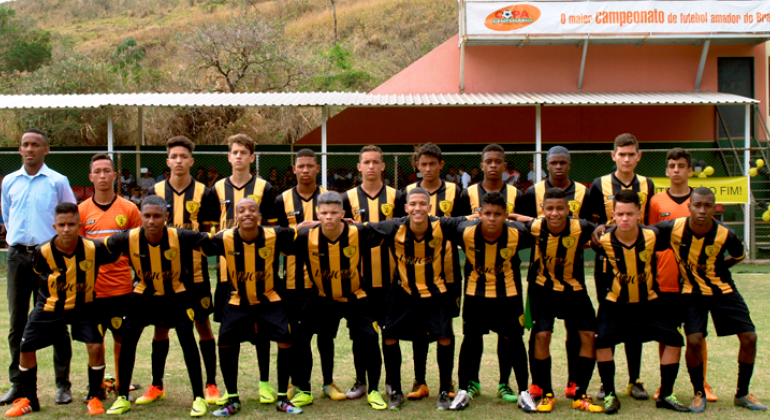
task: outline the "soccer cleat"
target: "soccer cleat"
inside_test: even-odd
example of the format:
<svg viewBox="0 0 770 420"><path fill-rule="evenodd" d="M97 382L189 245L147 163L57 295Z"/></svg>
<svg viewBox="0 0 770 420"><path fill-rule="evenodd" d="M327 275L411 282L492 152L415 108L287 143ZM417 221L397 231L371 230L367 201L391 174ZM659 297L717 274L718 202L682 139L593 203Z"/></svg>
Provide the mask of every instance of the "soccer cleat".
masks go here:
<svg viewBox="0 0 770 420"><path fill-rule="evenodd" d="M366 383L357 380L348 392L346 392L346 397L349 399L356 399L360 398L366 394Z"/></svg>
<svg viewBox="0 0 770 420"><path fill-rule="evenodd" d="M389 381L386 381L385 383L385 387L386 395L388 395L388 396L392 394L393 390L392 391L392 386Z"/></svg>
<svg viewBox="0 0 770 420"><path fill-rule="evenodd" d="M241 411L241 405L239 401L232 399L228 399L228 401L222 408L215 410L212 414L216 417L227 417L236 414Z"/></svg>
<svg viewBox="0 0 770 420"><path fill-rule="evenodd" d="M753 411L767 411L767 406L759 402L754 395L750 393L745 396L739 398L737 397L734 398L734 404L735 406L747 408Z"/></svg>
<svg viewBox="0 0 770 420"><path fill-rule="evenodd" d="M596 395L596 398L603 401L606 396L606 394L604 391L603 384L600 384L600 386L599 390Z"/></svg>
<svg viewBox="0 0 770 420"><path fill-rule="evenodd" d="M313 404L313 396L310 392L306 392L301 390L297 388L294 395L290 400L291 404L296 407L301 407L311 405Z"/></svg>
<svg viewBox="0 0 770 420"><path fill-rule="evenodd" d="M707 402L718 402L718 398L715 393L713 389L709 384L704 381L705 394L706 396Z"/></svg>
<svg viewBox="0 0 770 420"><path fill-rule="evenodd" d="M102 405L101 400L97 397L91 397L88 402L87 406L89 415L100 415L106 413Z"/></svg>
<svg viewBox="0 0 770 420"><path fill-rule="evenodd" d="M621 405L620 401L614 393L605 395L603 412L606 414L616 414L619 410Z"/></svg>
<svg viewBox="0 0 770 420"><path fill-rule="evenodd" d="M17 398L13 403L11 408L5 412L5 417L19 417L25 414L27 414L33 411L39 411L39 404L35 407L33 407L32 403L29 399L25 398Z"/></svg>
<svg viewBox="0 0 770 420"><path fill-rule="evenodd" d="M580 411L584 411L593 413L597 413L605 411L600 405L594 404L591 398L584 394L583 394L581 398L573 400L572 404L572 408Z"/></svg>
<svg viewBox="0 0 770 420"><path fill-rule="evenodd" d="M205 391L205 400L207 404L216 404L220 397L220 392L215 384L207 384Z"/></svg>
<svg viewBox="0 0 770 420"><path fill-rule="evenodd" d="M372 408L376 410L383 410L387 408L387 406L383 399L381 395L378 390L372 390L367 396L367 401Z"/></svg>
<svg viewBox="0 0 770 420"><path fill-rule="evenodd" d="M532 413L537 411L537 407L534 400L531 395L530 391L522 391L518 397L518 407L522 409L525 413Z"/></svg>
<svg viewBox="0 0 770 420"><path fill-rule="evenodd" d="M565 397L568 398L574 398L576 394L577 390L577 384L574 382L570 382L566 388L565 389Z"/></svg>
<svg viewBox="0 0 770 420"><path fill-rule="evenodd" d="M543 393L542 388L534 384L530 385L530 386L528 391L532 399L533 398L534 399L542 397Z"/></svg>
<svg viewBox="0 0 770 420"><path fill-rule="evenodd" d="M497 393L498 397L502 399L507 402L514 403L518 402L518 397L508 384L499 384Z"/></svg>
<svg viewBox="0 0 770 420"><path fill-rule="evenodd" d="M117 379L110 374L105 374L103 382L103 389L108 393L117 392L116 380Z"/></svg>
<svg viewBox="0 0 770 420"><path fill-rule="evenodd" d="M259 387L259 398L261 404L271 404L275 402L277 398L274 390L270 387L269 383L265 382L260 382Z"/></svg>
<svg viewBox="0 0 770 420"><path fill-rule="evenodd" d="M694 396L689 407L690 411L693 412L700 413L705 412L707 405L707 401L701 392L697 392Z"/></svg>
<svg viewBox="0 0 770 420"><path fill-rule="evenodd" d="M287 398L291 401L299 390L299 388L291 384L290 384L287 390Z"/></svg>
<svg viewBox="0 0 770 420"><path fill-rule="evenodd" d="M555 403L555 399L552 393L547 393L541 400L537 407L537 412L550 412L553 410Z"/></svg>
<svg viewBox="0 0 770 420"><path fill-rule="evenodd" d="M290 414L302 414L303 410L291 402L285 399L280 399L276 405L277 411L281 411ZM303 393L300 390L299 393Z"/></svg>
<svg viewBox="0 0 770 420"><path fill-rule="evenodd" d="M441 391L437 399L436 406L437 410L447 410L449 409L452 402L451 397L450 399L448 391Z"/></svg>
<svg viewBox="0 0 770 420"><path fill-rule="evenodd" d="M223 395L217 400L216 405L221 406L222 406L226 405L229 400L231 395L227 393L226 393ZM238 394L233 394L236 395Z"/></svg>
<svg viewBox="0 0 770 420"><path fill-rule="evenodd" d="M208 410L208 406L205 399L202 397L196 397L193 403L192 408L190 414L191 417L200 417L206 414Z"/></svg>
<svg viewBox="0 0 770 420"><path fill-rule="evenodd" d="M393 391L390 395L390 400L387 405L388 410L399 410L404 404L404 396L402 392L398 391Z"/></svg>
<svg viewBox="0 0 770 420"><path fill-rule="evenodd" d="M118 415L123 414L127 412L131 409L131 404L126 397L119 396L107 412L108 415Z"/></svg>
<svg viewBox="0 0 770 420"><path fill-rule="evenodd" d="M419 384L415 381L411 392L405 397L410 400L419 400L429 396L429 389L426 384Z"/></svg>
<svg viewBox="0 0 770 420"><path fill-rule="evenodd" d="M637 400L649 400L649 395L645 389L642 382L638 379L634 384L628 384L626 391L627 394Z"/></svg>
<svg viewBox="0 0 770 420"><path fill-rule="evenodd" d="M661 408L668 409L679 412L691 412L690 408L680 403L676 397L674 393L662 399L656 399L656 408Z"/></svg>
<svg viewBox="0 0 770 420"><path fill-rule="evenodd" d="M456 395L456 385L454 381L452 381L449 388L448 395L450 399L454 399Z"/></svg>
<svg viewBox="0 0 770 420"><path fill-rule="evenodd" d="M149 404L157 400L165 400L165 391L164 387L154 386L156 385L151 385L145 393L141 397L136 400L136 405L144 405Z"/></svg>
<svg viewBox="0 0 770 420"><path fill-rule="evenodd" d="M336 385L333 381L331 384L325 385L323 387L323 395L335 401L341 401L347 399L346 394L342 393L340 389Z"/></svg>
<svg viewBox="0 0 770 420"><path fill-rule="evenodd" d="M473 396L466 391L461 389L457 393L455 397L452 401L448 409L456 411L462 410L468 406L472 397Z"/></svg>

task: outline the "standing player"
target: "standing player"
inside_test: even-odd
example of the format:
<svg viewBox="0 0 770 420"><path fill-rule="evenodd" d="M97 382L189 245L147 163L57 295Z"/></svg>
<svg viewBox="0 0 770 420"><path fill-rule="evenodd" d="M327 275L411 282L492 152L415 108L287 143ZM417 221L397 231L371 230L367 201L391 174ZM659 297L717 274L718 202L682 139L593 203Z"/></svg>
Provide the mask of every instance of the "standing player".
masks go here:
<svg viewBox="0 0 770 420"><path fill-rule="evenodd" d="M303 265L298 263L295 256L287 255L284 259L285 280L284 289L280 291L282 299L285 303L292 332L292 345L295 363L301 364L295 371L307 373L307 377L297 377L292 374L293 389L290 389L290 398L293 404L299 407L312 404L313 400L310 385L313 361L310 343L312 332L304 330L299 323L299 317L312 291L312 282ZM319 169L314 152L309 149L300 149L297 154L293 171L297 178L298 185L276 197L275 206L279 226L295 228L304 221L317 220L318 196L327 191L315 183ZM334 394L334 399L346 399L345 394L339 392Z"/></svg>
<svg viewBox="0 0 770 420"><path fill-rule="evenodd" d="M613 198L614 208L612 216L616 223L600 239L597 251L610 265L610 271L597 279L597 290L599 305L595 345L599 372L605 392L604 411L607 415L617 413L621 405L614 388L615 367L613 346L632 339L641 343L654 340L666 346L660 361L661 383L660 399L656 400L656 407L682 412L690 412L689 408L679 403L672 390L678 373L682 341L677 318L669 316L669 309L658 298L659 291L653 271L655 251L666 249L669 242L660 237L657 229L640 226L641 200L636 192L626 189L616 192Z"/></svg>
<svg viewBox="0 0 770 420"><path fill-rule="evenodd" d="M469 404L471 398L482 393L478 378L483 350L483 336L491 330L498 333L498 354L501 376L498 387L498 396L512 402L520 400L520 407L529 412L535 411L534 402L527 391L528 379L526 349L522 340L524 319L522 307L519 251L533 246L532 237L521 223L507 221L509 204L501 193L494 191L481 195L480 219L461 223L453 234L452 240L459 244L466 254L468 263L472 268L467 276L463 312L464 338L460 349L459 366L459 390L450 407L454 410L461 410ZM514 368L520 397L518 399L508 383L511 367Z"/></svg>
<svg viewBox="0 0 770 420"><path fill-rule="evenodd" d="M685 218L658 223L655 227L660 229L662 237L666 237L677 261L683 280L681 292L683 296L682 305L685 309L685 332L687 336L686 360L695 395L690 407L693 412L702 412L706 410L703 349L703 340L707 333L708 313L712 316L718 336L737 335L740 342L738 358L739 369L737 389L734 400L734 405L757 411L768 410L748 391L755 363L757 335L747 305L735 286L729 268L742 261L745 255L743 245L732 230L712 218L716 208L714 193L709 188L701 187L695 189L691 194L689 207L691 215ZM729 258L724 258L725 250L730 254Z"/></svg>
<svg viewBox="0 0 770 420"><path fill-rule="evenodd" d="M245 197L250 198L260 204L261 225L274 224L278 220L273 210L275 198L271 184L251 173L250 168L255 159L255 142L248 136L244 134L231 135L227 140L228 148L228 160L232 167L232 175L216 182L214 189L220 204L220 212L219 229L225 229L237 226L236 204ZM266 339L256 343L260 375L259 391L261 403L274 403L276 398L269 384L270 346L269 336L263 335ZM220 321L222 315L221 310L227 299L227 259L224 255L219 257L218 272L219 281L214 298L214 321Z"/></svg>
<svg viewBox="0 0 770 420"><path fill-rule="evenodd" d="M396 204L400 209L406 205L406 196L415 188L421 188L429 193L430 215L436 217L450 217L458 214L455 208L459 203L461 190L456 183L446 183L440 178L441 172L445 164L442 157L441 149L433 143L426 143L417 149L416 160L419 171L423 176L422 180L407 186L404 190L402 201ZM459 255L455 245L451 244L444 249L442 269L448 293L456 303L449 313L451 318L459 317L461 286L461 276L459 264ZM430 395L426 382L427 357L429 344L426 339L414 338L413 343L415 378L412 390L407 396L409 400L421 399ZM454 333L450 333L449 338L453 358L455 344ZM449 395L452 399L455 395L450 383ZM385 375L390 378L389 372Z"/></svg>
<svg viewBox="0 0 770 420"><path fill-rule="evenodd" d="M404 207L398 208L395 203L401 201L402 192L383 184L382 175L385 165L381 148L373 145L363 146L359 154L358 170L363 176L363 184L348 191L342 196L345 218L353 219L358 223L378 222L402 216ZM366 279L366 292L372 314L379 325L385 325L385 307L387 295L395 266L395 261L389 246L378 246L362 253L363 278ZM354 342L353 355L357 381L345 395L351 399L359 398L366 394L366 366L360 356L362 350L356 351ZM390 383L386 377L386 384Z"/></svg>
<svg viewBox="0 0 770 420"><path fill-rule="evenodd" d="M78 235L80 228L80 219L76 204L64 202L56 206L54 228L57 236L35 249L34 270L38 275L39 293L23 334L19 368L25 398L18 399L6 413L6 417L17 417L41 409L37 394L37 351L52 345L61 329L72 324L72 338L86 344L88 352L88 376L89 382L88 415L104 414L104 410L98 396L104 376L104 353L102 343L103 338L94 311L94 289L100 264L115 261L117 255L111 255L102 243L83 238Z"/></svg>
<svg viewBox="0 0 770 420"><path fill-rule="evenodd" d="M117 177L112 160L109 155L101 153L93 156L91 160L89 178L94 186L94 196L79 204L80 226L80 235L90 239L102 238L141 226L141 216L135 204L115 194L113 185ZM108 264L100 267L95 285L95 312L99 317L99 322L104 332L108 329L112 331L114 344L115 377L118 377L119 358L122 339L122 325L125 314L127 301L133 289L133 281L127 256L122 256L113 264ZM112 390L117 391L117 384L112 384Z"/></svg>
<svg viewBox="0 0 770 420"><path fill-rule="evenodd" d="M633 135L627 133L616 136L612 158L618 167L614 173L595 179L592 183L587 203L596 224L601 225L605 224L609 225L615 223L612 216L613 208L613 198L620 190L631 190L637 193L640 199L641 210L639 217L639 222L647 225L649 212L649 198L653 196L655 190L652 180L640 175L635 174L635 170L642 156L637 139ZM625 345L629 375L629 382L626 389L627 394L638 400L647 400L649 396L640 378L641 372L642 344L629 340ZM610 271L609 262L602 259L601 255L597 254L595 265L595 280ZM603 388L596 396L601 399L605 396Z"/></svg>
<svg viewBox="0 0 770 420"><path fill-rule="evenodd" d="M168 205L168 225L195 231L210 232L211 228L219 222L220 210L216 195L204 184L193 179L189 172L195 162L192 156L195 146L193 142L184 136L177 136L168 140L166 145L168 154L167 164L171 169L171 177L167 180L156 184L149 193L164 199ZM200 338L200 350L206 370L206 403L215 404L220 396L216 383L216 344L209 317L213 310L211 288L207 260L198 249L193 254L193 266L189 277L182 278L193 300L196 317L195 326ZM141 398L137 399L136 404L148 404L165 397L165 390L163 380L169 347L168 328L156 327L152 345L152 384Z"/></svg>

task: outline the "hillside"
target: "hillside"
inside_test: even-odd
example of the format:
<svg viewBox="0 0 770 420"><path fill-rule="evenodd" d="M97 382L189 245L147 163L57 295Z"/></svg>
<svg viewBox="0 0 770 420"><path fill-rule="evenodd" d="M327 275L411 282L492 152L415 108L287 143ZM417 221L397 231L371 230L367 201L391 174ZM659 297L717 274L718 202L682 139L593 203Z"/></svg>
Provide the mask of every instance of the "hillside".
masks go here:
<svg viewBox="0 0 770 420"><path fill-rule="evenodd" d="M17 20L39 31L50 31L51 59L33 71L0 73L0 89L3 93L34 94L159 91L221 91L226 92L320 90L369 91L456 33L457 9L456 0L336 0L337 42L335 47L334 17L331 0L20 0L2 5L14 9ZM145 133L149 144L161 142L171 134L184 134L203 144L219 143L229 134L242 131L265 143L285 143L294 141L320 123L318 110L223 110L187 109L179 110L147 110ZM55 144L92 145L105 144L106 122L102 111L24 111L0 121L0 141L17 140L19 131L33 124L51 132ZM115 110L116 142L128 144L134 143L136 110ZM210 57L213 52L224 71L217 72Z"/></svg>

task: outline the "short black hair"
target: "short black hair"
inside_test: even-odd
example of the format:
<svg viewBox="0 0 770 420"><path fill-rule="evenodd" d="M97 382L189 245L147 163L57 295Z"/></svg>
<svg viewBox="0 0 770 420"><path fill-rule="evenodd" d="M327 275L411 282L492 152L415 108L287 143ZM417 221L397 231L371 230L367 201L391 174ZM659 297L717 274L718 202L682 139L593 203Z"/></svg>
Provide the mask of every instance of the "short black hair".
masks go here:
<svg viewBox="0 0 770 420"><path fill-rule="evenodd" d="M316 154L315 153L312 149L305 148L298 151L296 157L298 158L303 157L307 157L316 158Z"/></svg>
<svg viewBox="0 0 770 420"><path fill-rule="evenodd" d="M22 137L26 134L34 134L38 135L44 140L46 148L47 147L49 146L49 140L47 135L44 131L37 129L33 128L29 128L23 133Z"/></svg>
<svg viewBox="0 0 770 420"><path fill-rule="evenodd" d="M69 202L63 202L58 204L55 208L54 212L55 216L62 214L72 214L79 215L79 210L77 205L73 203Z"/></svg>
<svg viewBox="0 0 770 420"><path fill-rule="evenodd" d="M109 155L105 153L98 153L91 157L91 159L89 169L91 169L94 162L101 160L106 160L110 161L110 162L114 172L115 168L115 167L114 163Z"/></svg>
<svg viewBox="0 0 770 420"><path fill-rule="evenodd" d="M544 194L543 201L545 201L549 199L561 199L567 201L567 195L565 191L563 189L559 188L549 188Z"/></svg>
<svg viewBox="0 0 770 420"><path fill-rule="evenodd" d="M482 158L486 153L491 152L498 152L503 154L504 155L505 153L504 148L497 144L488 144L482 151Z"/></svg>
<svg viewBox="0 0 770 420"><path fill-rule="evenodd" d="M430 195L428 191L423 188L419 187L416 187L407 193L407 202L408 202L411 196L417 194L421 194L427 196L429 200L430 199Z"/></svg>
<svg viewBox="0 0 770 420"><path fill-rule="evenodd" d="M634 204L639 209L641 209L641 202L638 193L628 189L623 189L614 195L613 202L613 209L617 203L629 203Z"/></svg>
<svg viewBox="0 0 770 420"><path fill-rule="evenodd" d="M715 200L715 195L713 191L710 188L706 187L697 187L699 188L695 188L692 192L691 195L697 194L701 196L708 197L713 197Z"/></svg>
<svg viewBox="0 0 770 420"><path fill-rule="evenodd" d="M677 160L683 158L686 160L688 167L692 167L692 160L691 156L689 152L682 148L677 147L670 150L667 154L666 159L666 164L670 160Z"/></svg>
<svg viewBox="0 0 770 420"><path fill-rule="evenodd" d="M140 212L145 206L150 205L155 206L159 206L163 208L164 212L168 212L168 203L162 198L156 195L149 195L142 200L140 204Z"/></svg>
<svg viewBox="0 0 770 420"><path fill-rule="evenodd" d="M485 205L494 205L501 206L505 212L507 208L507 204L505 199L501 193L494 191L488 193L483 196L482 201L482 207Z"/></svg>
<svg viewBox="0 0 770 420"><path fill-rule="evenodd" d="M436 145L432 143L426 143L419 148L416 155L416 159L419 161L420 157L425 156L431 156L437 158L439 162L443 161L441 149Z"/></svg>
<svg viewBox="0 0 770 420"><path fill-rule="evenodd" d="M194 142L188 138L184 136L176 136L169 139L166 144L167 151L174 147L181 146L187 148L191 154L194 152L195 146Z"/></svg>
<svg viewBox="0 0 770 420"><path fill-rule="evenodd" d="M614 142L614 151L617 151L621 147L630 146L634 146L637 151L639 150L639 144L637 138L633 135L629 133L624 133L617 136Z"/></svg>

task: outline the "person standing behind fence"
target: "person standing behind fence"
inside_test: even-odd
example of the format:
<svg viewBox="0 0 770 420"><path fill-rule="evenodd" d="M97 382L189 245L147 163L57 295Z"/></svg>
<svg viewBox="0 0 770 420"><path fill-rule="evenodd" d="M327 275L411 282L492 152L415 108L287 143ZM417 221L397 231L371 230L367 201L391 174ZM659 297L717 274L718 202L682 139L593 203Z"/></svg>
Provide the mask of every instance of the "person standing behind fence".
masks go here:
<svg viewBox="0 0 770 420"><path fill-rule="evenodd" d="M9 391L0 401L1 405L9 404L24 396L19 368L20 346L29 311L30 294L36 299L38 287L37 276L33 270L33 257L36 246L50 240L55 234L54 225L54 208L61 202L77 202L66 177L50 169L43 161L50 150L47 135L40 130L30 129L23 134L19 150L22 156L23 167L5 177L2 182L2 212L8 233L6 239L10 246L7 257L7 295L10 316L8 337L11 356L9 375L12 385ZM66 328L62 328L60 337L54 340L54 364L58 393L55 401L58 405L71 403L69 368L72 352L69 334Z"/></svg>

